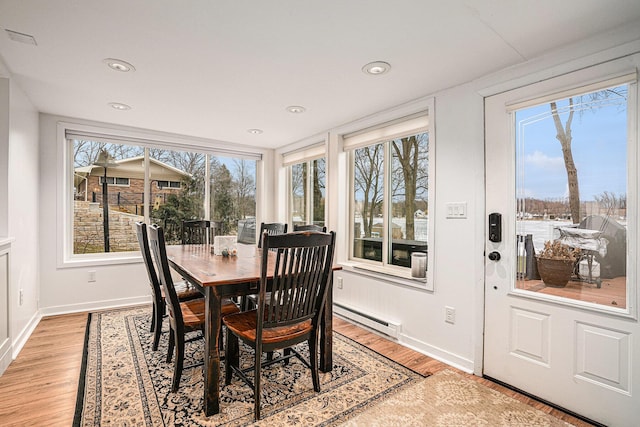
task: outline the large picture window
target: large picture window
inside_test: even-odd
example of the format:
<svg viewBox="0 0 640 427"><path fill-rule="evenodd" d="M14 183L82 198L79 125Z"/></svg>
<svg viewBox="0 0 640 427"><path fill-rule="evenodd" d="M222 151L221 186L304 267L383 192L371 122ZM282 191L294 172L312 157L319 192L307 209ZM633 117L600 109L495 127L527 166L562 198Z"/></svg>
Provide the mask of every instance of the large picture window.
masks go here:
<svg viewBox="0 0 640 427"><path fill-rule="evenodd" d="M182 221L198 219L213 220L220 224L216 230L230 236L238 233L238 223L255 222L256 208L256 166L259 155L237 156L220 156L214 152L168 149L151 143L139 144L122 139L94 138L67 131L67 149L73 166L69 168L72 178L67 180L73 188L66 192L72 196L69 223L69 258L92 257L109 252L121 253L138 251L139 247L135 233L134 222L147 220L164 227L168 244L180 243Z"/></svg>
<svg viewBox="0 0 640 427"><path fill-rule="evenodd" d="M351 165L351 197L350 221L352 236L350 255L351 260L390 271L395 271L400 275L421 279L426 278L429 235L429 162L430 142L426 116L412 119L355 135L345 137L345 148L350 151Z"/></svg>

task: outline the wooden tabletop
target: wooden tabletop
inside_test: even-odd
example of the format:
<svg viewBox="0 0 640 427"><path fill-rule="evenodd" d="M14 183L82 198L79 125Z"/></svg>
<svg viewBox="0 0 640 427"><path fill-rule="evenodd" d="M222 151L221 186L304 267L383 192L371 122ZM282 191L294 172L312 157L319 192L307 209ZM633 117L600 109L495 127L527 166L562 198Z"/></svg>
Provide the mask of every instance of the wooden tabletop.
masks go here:
<svg viewBox="0 0 640 427"><path fill-rule="evenodd" d="M211 254L211 245L168 245L167 250L167 256L169 261L178 272L194 281L202 287L215 286L238 283L256 282L260 280L262 253L261 249L256 249L253 256L232 256L226 257ZM275 254L270 252L268 271L273 271L275 262Z"/></svg>

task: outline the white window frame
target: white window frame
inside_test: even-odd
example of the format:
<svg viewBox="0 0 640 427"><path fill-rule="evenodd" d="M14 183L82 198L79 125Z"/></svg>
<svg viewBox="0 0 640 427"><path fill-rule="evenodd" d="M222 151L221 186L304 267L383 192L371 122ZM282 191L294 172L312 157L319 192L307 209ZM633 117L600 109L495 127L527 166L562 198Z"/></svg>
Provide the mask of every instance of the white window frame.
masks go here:
<svg viewBox="0 0 640 427"><path fill-rule="evenodd" d="M185 151L197 151L211 156L241 158L257 161L256 170L256 205L259 202L263 184L260 180L262 165L266 150L237 150L229 149L227 144L221 142L188 138L190 137L179 138L161 133L143 132L98 126L82 123L85 121L73 122L58 121L57 126L57 162L63 166L58 169L57 184L58 194L62 195L57 199L56 214L63 226L57 227L56 237L58 246L56 263L58 268L70 268L83 266L114 265L140 262L140 251L87 254L73 254L73 193L75 189L73 182L73 151L70 147L69 134L94 135L86 139L98 140L110 143L136 145L146 148L144 153L148 153L148 148L156 148ZM145 157L145 167L149 167L149 161ZM208 215L208 210L206 205L204 214ZM148 212L144 219L148 222ZM149 185L145 180L145 189ZM208 191L208 184L204 187ZM148 194L144 193L148 200Z"/></svg>
<svg viewBox="0 0 640 427"><path fill-rule="evenodd" d="M326 156L322 155L323 156L316 157L295 163L291 164L287 167L288 191L288 213L287 213L289 225L293 231L293 219L292 214L293 208L292 185L291 187L292 179L292 167L301 164L306 164L308 172L307 175L308 178L304 184L306 187L306 194L305 207L306 205L305 218L302 220L307 224L313 224L313 187L312 174L311 172L315 161L321 159L325 159L325 171L326 169ZM326 227L326 192L325 194L325 209L323 217L323 221ZM325 192L326 190L326 176L325 174Z"/></svg>
<svg viewBox="0 0 640 427"><path fill-rule="evenodd" d="M381 275L393 282L430 291L434 291L434 272L435 268L434 255L436 204L436 178L435 174L436 154L435 119L435 103L433 97L425 100L418 101L396 110L350 124L338 130L342 143L342 149L346 155L349 186L345 196L347 205L345 222L349 237L345 243L346 261L342 262L344 267L370 275ZM387 243L383 240L383 262L353 257L354 229L351 223L354 216L353 190L354 186L353 151L357 148L373 145L377 142L389 141L400 136L407 136L421 132L429 133L428 196L429 215L428 232L427 273L425 279L411 278L411 268L397 266L387 263ZM389 162L385 160L385 186L388 186L388 166ZM389 209L386 196L383 210L388 215ZM385 187L385 196L389 194L389 189ZM426 116L427 120L426 125L422 119ZM367 135L377 135L371 139ZM388 239L389 233L385 233Z"/></svg>

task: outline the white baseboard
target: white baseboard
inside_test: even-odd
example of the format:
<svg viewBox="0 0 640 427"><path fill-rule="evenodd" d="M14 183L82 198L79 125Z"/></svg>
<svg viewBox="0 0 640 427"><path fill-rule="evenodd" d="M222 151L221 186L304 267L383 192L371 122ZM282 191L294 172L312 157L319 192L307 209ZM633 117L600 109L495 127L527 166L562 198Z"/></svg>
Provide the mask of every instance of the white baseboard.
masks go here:
<svg viewBox="0 0 640 427"><path fill-rule="evenodd" d="M13 341L12 350L12 358L15 359L18 355L35 329L42 317L38 311L32 317L27 324Z"/></svg>
<svg viewBox="0 0 640 427"><path fill-rule="evenodd" d="M473 361L459 356L405 335L401 335L399 343L407 347L426 355L465 372L472 374L474 371L474 365Z"/></svg>
<svg viewBox="0 0 640 427"><path fill-rule="evenodd" d="M9 338L0 346L0 376L1 376L13 360L12 353L12 348L11 343Z"/></svg>
<svg viewBox="0 0 640 427"><path fill-rule="evenodd" d="M40 313L42 317L49 316L99 310L111 309L151 303L151 298L148 294L147 296L98 301L83 303L40 308Z"/></svg>

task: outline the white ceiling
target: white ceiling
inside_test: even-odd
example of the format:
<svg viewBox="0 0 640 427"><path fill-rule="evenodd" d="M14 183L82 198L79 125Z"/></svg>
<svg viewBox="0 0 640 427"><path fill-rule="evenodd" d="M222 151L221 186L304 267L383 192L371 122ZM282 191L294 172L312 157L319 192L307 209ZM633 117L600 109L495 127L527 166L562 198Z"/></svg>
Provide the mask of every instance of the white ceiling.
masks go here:
<svg viewBox="0 0 640 427"><path fill-rule="evenodd" d="M282 0L260 1L243 0L0 0L0 57L15 80L39 111L229 142L275 148L310 137L347 122L523 62L554 49L640 20L640 0L324 0L320 1ZM371 77L361 71L363 64L380 59L393 65L390 73ZM103 63L104 58L118 58L132 63L137 71L128 73L114 72ZM37 41L37 46L10 41L4 29L32 35ZM295 115L284 110L288 105L303 105L308 111ZM133 107L128 111L116 111L107 104L120 101ZM250 127L264 130L259 136L247 133Z"/></svg>

